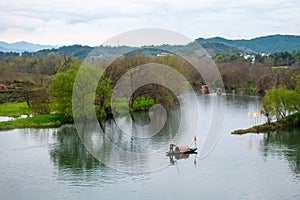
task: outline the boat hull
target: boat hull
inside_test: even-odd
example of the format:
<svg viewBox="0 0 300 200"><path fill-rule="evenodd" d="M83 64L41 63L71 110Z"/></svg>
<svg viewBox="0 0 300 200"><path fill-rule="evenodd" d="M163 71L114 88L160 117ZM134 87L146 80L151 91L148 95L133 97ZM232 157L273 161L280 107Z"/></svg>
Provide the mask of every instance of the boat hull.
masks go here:
<svg viewBox="0 0 300 200"><path fill-rule="evenodd" d="M166 152L167 156L177 155L184 154L197 154L196 150L198 149L196 148L191 148L188 150L180 152L182 151L180 151Z"/></svg>

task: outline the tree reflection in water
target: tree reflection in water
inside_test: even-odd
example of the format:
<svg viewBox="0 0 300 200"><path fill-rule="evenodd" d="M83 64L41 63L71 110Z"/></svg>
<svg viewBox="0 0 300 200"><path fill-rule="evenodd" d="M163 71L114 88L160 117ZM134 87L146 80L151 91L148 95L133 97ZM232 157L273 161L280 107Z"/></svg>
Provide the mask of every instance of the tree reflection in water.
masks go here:
<svg viewBox="0 0 300 200"><path fill-rule="evenodd" d="M62 182L69 181L70 185L83 186L87 186L106 185L115 184L129 177L137 181L141 181L149 178L142 175L132 175L126 174L108 167L100 162L89 153L85 147L80 139L74 126L65 126L61 128L53 135L56 141L50 150L50 157L55 166L58 168L58 179L64 180Z"/></svg>
<svg viewBox="0 0 300 200"><path fill-rule="evenodd" d="M273 155L282 156L286 158L289 162L290 168L291 166L292 171L299 175L300 171L300 129L293 129L289 130L281 131L265 134L264 139L264 146L263 153L266 158L269 154L273 156Z"/></svg>
<svg viewBox="0 0 300 200"><path fill-rule="evenodd" d="M105 167L101 163L88 153L77 134L75 127L71 126L65 126L58 130L54 137L56 137L57 143L53 147L50 152L50 156L55 165L59 166L61 168L66 168L75 171L80 171L97 169L99 167Z"/></svg>

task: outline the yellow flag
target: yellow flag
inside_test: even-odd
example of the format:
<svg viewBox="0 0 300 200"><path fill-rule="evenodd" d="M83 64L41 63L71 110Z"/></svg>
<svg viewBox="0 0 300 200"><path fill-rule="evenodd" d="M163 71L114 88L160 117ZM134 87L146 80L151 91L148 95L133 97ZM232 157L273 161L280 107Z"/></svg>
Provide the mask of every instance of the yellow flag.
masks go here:
<svg viewBox="0 0 300 200"><path fill-rule="evenodd" d="M252 117L251 116L251 113L249 111L248 113L248 118Z"/></svg>
<svg viewBox="0 0 300 200"><path fill-rule="evenodd" d="M254 115L254 117L257 117L258 116L258 112L255 112Z"/></svg>

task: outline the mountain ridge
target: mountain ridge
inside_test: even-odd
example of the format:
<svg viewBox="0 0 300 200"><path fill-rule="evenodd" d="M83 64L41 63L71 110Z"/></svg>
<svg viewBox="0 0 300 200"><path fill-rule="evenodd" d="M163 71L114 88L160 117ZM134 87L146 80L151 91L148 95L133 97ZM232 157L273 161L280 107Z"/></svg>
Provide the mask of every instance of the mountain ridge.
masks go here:
<svg viewBox="0 0 300 200"><path fill-rule="evenodd" d="M40 50L47 49L58 48L58 46L49 45L45 45L32 43L25 41L21 41L10 43L2 41L0 41L0 51L7 52L35 52Z"/></svg>
<svg viewBox="0 0 300 200"><path fill-rule="evenodd" d="M289 51L287 52L296 51L300 51L300 36L296 35L286 35L276 34L274 35L270 35L257 37L252 39L227 39L222 37L200 38L202 37L196 39L202 46L215 54L217 53L238 52L237 48L240 51L246 52L261 53L269 53L280 52ZM72 47L84 48L84 51L87 51L87 49L91 49L95 47L84 45L79 45L57 46L36 44L24 41L9 43L0 40L0 51L7 52L22 52L55 51L65 50Z"/></svg>
<svg viewBox="0 0 300 200"><path fill-rule="evenodd" d="M258 37L251 39L238 39L232 40L220 37L207 38L207 39L203 38L199 38L195 41L202 42L216 42L225 44L233 46L240 49L244 51L248 51L258 53L270 53L287 51L291 52L292 51L300 51L300 36L296 35L288 35L274 34L276 35L271 35Z"/></svg>

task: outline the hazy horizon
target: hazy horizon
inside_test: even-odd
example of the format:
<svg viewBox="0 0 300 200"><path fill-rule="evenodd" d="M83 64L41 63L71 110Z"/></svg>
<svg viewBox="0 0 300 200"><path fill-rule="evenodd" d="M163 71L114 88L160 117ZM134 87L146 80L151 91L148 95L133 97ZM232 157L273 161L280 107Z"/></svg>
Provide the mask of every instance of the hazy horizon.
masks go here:
<svg viewBox="0 0 300 200"><path fill-rule="evenodd" d="M53 44L41 43L37 43L25 40L13 41L13 42L2 40L0 40L0 42L4 42L8 44L12 44L24 42L36 45L51 46L55 46L57 47L68 46L76 45L89 46L93 47L98 46L103 44L95 44L93 45L76 43L70 44L65 44L67 45L61 44ZM257 38L265 37L270 36L279 35L286 36L284 35L295 36L299 36L300 38L300 33L299 35L293 34L274 34L270 35L265 35L259 36L252 38L228 38L219 36L205 37L197 37L192 39L195 40L201 38L208 39L220 37L225 39L232 40L249 40Z"/></svg>
<svg viewBox="0 0 300 200"><path fill-rule="evenodd" d="M1 1L0 40L10 43L21 41L26 41L31 43L40 44L53 45L57 46L77 44L95 46L100 44L114 36L127 31L144 28L155 28L171 30L182 34L190 38L195 39L200 37L205 38L209 38L218 36L229 39L250 39L263 36L276 34L287 35L300 35L300 23L299 19L300 7L300 2L296 0L254 0L244 1L234 0L230 1L220 0L202 0L201 2L194 0L184 2L171 0L155 1L146 0L142 2L134 0L124 2L119 0L113 1L104 1L90 0L83 2L79 0L69 0L62 2L57 0L39 1L30 0L24 1L12 0L10 1Z"/></svg>

